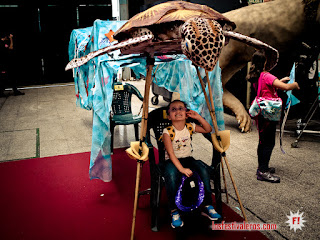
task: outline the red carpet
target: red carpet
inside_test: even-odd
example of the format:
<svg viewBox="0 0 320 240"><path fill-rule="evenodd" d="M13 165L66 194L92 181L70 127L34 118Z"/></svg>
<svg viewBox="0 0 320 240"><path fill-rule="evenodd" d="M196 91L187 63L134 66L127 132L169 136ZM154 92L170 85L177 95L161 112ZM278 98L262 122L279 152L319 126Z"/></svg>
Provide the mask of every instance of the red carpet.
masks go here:
<svg viewBox="0 0 320 240"><path fill-rule="evenodd" d="M113 180L109 183L105 183L99 180L89 180L88 176L89 158L89 153L84 153L0 163L0 239L7 240L53 240L70 239L85 240L94 239L125 240L130 238L136 167L136 162L128 158L123 149L115 149L113 157ZM135 239L164 239L168 240L176 238L176 233L169 225L169 216L165 210L160 213L162 221L160 232L152 232L150 228L151 214L149 206L149 195L140 198L136 221ZM232 231L202 231L198 220L190 220L190 225L195 224L188 233L188 239L267 239L260 232ZM225 222L242 222L242 218L224 204ZM149 185L148 162L143 168L141 189L146 189ZM166 209L164 198L161 208Z"/></svg>

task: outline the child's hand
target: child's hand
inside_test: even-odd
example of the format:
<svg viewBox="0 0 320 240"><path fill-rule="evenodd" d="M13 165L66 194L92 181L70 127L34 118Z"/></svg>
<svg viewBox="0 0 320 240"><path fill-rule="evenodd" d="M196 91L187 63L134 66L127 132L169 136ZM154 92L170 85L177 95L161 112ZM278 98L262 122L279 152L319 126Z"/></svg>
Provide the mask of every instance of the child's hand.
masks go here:
<svg viewBox="0 0 320 240"><path fill-rule="evenodd" d="M300 88L298 83L296 82L292 83L294 84L294 89L298 89L299 91Z"/></svg>
<svg viewBox="0 0 320 240"><path fill-rule="evenodd" d="M188 177L192 176L193 174L193 172L188 168L183 168L180 172Z"/></svg>
<svg viewBox="0 0 320 240"><path fill-rule="evenodd" d="M285 77L283 78L279 81L286 83L291 80L290 79L289 77Z"/></svg>
<svg viewBox="0 0 320 240"><path fill-rule="evenodd" d="M187 117L188 117L198 120L196 119L200 119L198 118L201 117L198 113L192 110L190 110L186 112Z"/></svg>

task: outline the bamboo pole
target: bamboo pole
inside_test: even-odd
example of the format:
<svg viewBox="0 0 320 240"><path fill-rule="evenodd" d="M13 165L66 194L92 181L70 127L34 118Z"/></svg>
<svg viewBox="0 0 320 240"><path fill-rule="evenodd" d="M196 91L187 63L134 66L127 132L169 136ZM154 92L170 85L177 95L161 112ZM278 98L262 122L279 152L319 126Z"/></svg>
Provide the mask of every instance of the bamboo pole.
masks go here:
<svg viewBox="0 0 320 240"><path fill-rule="evenodd" d="M224 158L229 174L236 193L237 197L240 207L242 213L245 220L245 222L247 222L247 218L242 204L239 193L234 180L233 176L231 172L231 169L227 160L226 156L222 157Z"/></svg>
<svg viewBox="0 0 320 240"><path fill-rule="evenodd" d="M141 161L138 160L137 163L137 170L136 179L135 192L134 207L133 212L133 216L131 232L131 238L129 239L133 240L134 238L135 224L137 208L138 200L139 189L140 183L141 173L141 169L142 165Z"/></svg>
<svg viewBox="0 0 320 240"><path fill-rule="evenodd" d="M150 88L152 80L152 72L154 64L154 59L148 56L147 61L148 66L147 69L147 73L145 87L144 97L143 102L142 119L141 123L140 140L139 154L141 155L142 151L142 144L144 141L146 136L147 126L148 113L149 101L149 96ZM137 206L138 202L139 190L141 175L142 162L141 160L137 160L137 173L136 177L135 194L134 202L133 215L131 232L131 236L130 239L133 240L134 238L135 225Z"/></svg>
<svg viewBox="0 0 320 240"><path fill-rule="evenodd" d="M225 153L223 156L223 158L226 164L231 180L234 187L234 189L236 193L241 210L246 222L247 222L246 214L245 213L240 197L238 190L233 177L229 164ZM208 71L205 71L206 73L207 80L209 92L211 104L212 109L214 109L214 105L212 92L208 75ZM215 120L215 124L216 128L215 130L217 137L218 137L218 129L216 121ZM220 145L223 149L222 143L220 138L219 137L218 140Z"/></svg>
<svg viewBox="0 0 320 240"><path fill-rule="evenodd" d="M212 92L208 75L208 73L206 70L206 74L207 80L209 93L211 105L211 108L209 102L208 97L205 91L205 86L200 74L199 69L196 67L197 72L199 80L200 80L201 86L204 93L207 105L210 111L210 114L214 128L220 147L222 147L223 148L220 136L219 136L217 123L214 109L214 105ZM231 171L228 161L226 157L226 154L223 154L223 158L225 162L231 179L235 192L237 196L241 211L246 222L247 222L247 218L241 201L240 196L233 177ZM212 135L211 135L212 137L214 136Z"/></svg>
<svg viewBox="0 0 320 240"><path fill-rule="evenodd" d="M143 141L146 135L147 125L148 112L149 100L150 87L151 85L152 75L153 65L149 65L147 70L147 74L146 79L144 96L143 105L143 109L141 127L140 138L140 142Z"/></svg>
<svg viewBox="0 0 320 240"><path fill-rule="evenodd" d="M215 114L213 100L211 103L211 107L210 105L208 97L205 90L205 85L200 74L198 67L194 66L196 67L197 74L200 81L201 86L206 100L207 106L209 110L213 125L215 130L216 136L218 136L218 127L216 123L216 118ZM227 188L225 175L223 162L221 161L222 172L223 176L224 185L226 193L226 197L227 203L229 202L228 199L228 193ZM206 71L207 82L208 80L209 82L209 78ZM213 135L211 135L211 138L213 138ZM209 94L211 92L211 88L210 90ZM212 92L210 96L212 97Z"/></svg>
<svg viewBox="0 0 320 240"><path fill-rule="evenodd" d="M222 172L224 184L226 196L226 202L229 203L228 193L227 189L226 180L224 169L224 165L222 160L221 162Z"/></svg>

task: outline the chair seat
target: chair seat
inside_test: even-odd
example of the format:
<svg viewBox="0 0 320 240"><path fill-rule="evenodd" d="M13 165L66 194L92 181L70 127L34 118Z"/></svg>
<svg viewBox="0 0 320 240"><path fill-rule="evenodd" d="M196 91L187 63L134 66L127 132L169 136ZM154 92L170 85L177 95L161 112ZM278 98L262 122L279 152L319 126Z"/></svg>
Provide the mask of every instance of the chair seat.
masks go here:
<svg viewBox="0 0 320 240"><path fill-rule="evenodd" d="M133 124L140 123L142 118L138 115L129 114L125 114L123 115L116 115L112 117L112 121L117 125L128 125Z"/></svg>

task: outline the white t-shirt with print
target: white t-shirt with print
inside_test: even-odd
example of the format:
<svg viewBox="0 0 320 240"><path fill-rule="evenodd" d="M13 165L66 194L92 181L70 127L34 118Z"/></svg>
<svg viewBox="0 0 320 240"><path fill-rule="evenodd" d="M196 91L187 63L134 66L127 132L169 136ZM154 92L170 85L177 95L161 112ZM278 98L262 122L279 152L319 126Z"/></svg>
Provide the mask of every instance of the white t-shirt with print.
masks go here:
<svg viewBox="0 0 320 240"><path fill-rule="evenodd" d="M172 142L173 149L176 157L179 158L183 158L188 157L192 155L192 151L191 138L190 133L186 126L181 130L180 131L178 130L173 126L173 127L175 131L175 136ZM165 153L165 160L167 160L170 158L166 150ZM169 134L168 130L165 128L163 132L163 134ZM195 123L192 123L193 131L195 130Z"/></svg>

